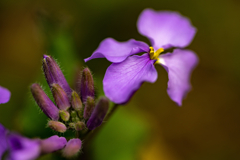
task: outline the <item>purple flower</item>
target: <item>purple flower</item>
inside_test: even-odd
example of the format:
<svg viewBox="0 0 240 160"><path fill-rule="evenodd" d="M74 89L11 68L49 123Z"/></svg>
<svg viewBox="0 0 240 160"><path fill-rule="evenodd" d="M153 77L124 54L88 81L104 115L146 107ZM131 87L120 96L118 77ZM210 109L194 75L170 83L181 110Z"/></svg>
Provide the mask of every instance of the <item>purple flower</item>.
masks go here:
<svg viewBox="0 0 240 160"><path fill-rule="evenodd" d="M40 147L39 140L32 140L13 133L9 133L0 123L0 159L2 159L4 154L4 153L8 151L8 153L6 156L6 160L32 160L37 158L40 154Z"/></svg>
<svg viewBox="0 0 240 160"><path fill-rule="evenodd" d="M85 59L86 62L95 58L105 58L111 62L114 62L108 67L103 80L103 84L105 95L112 101L119 104L126 103L139 88L143 82L147 82L154 83L157 79L158 75L154 65L159 64L163 66L168 73L168 87L167 91L170 98L180 106L182 105L182 100L191 88L190 77L192 71L198 62L198 59L196 55L193 51L182 49L190 44L196 32L196 28L192 26L190 20L176 12L164 11L155 11L151 9L145 9L139 17L137 25L139 33L147 37L153 45L149 47L146 43L131 39L125 42L118 42L111 38L104 39L99 46L89 58ZM161 54L163 51L172 47L180 49L174 49L172 53ZM145 52L146 53L140 56L133 54L137 54L141 52Z"/></svg>
<svg viewBox="0 0 240 160"><path fill-rule="evenodd" d="M0 123L0 158L1 160L4 153L5 153L8 148L7 139L7 131Z"/></svg>
<svg viewBox="0 0 240 160"><path fill-rule="evenodd" d="M38 158L40 154L40 145L39 140L34 140L26 138L16 134L10 134L8 138L9 146L9 158L6 159L9 160L32 160Z"/></svg>
<svg viewBox="0 0 240 160"><path fill-rule="evenodd" d="M5 103L7 103L9 101L10 97L11 94L9 90L5 88L0 86L0 104Z"/></svg>
<svg viewBox="0 0 240 160"><path fill-rule="evenodd" d="M10 132L6 129L0 123L0 159L3 159L3 156L7 160L32 160L36 159L41 155L46 154L60 150L64 148L67 143L67 140L63 137L59 137L56 135L50 137L46 139L40 140L42 139L29 139L25 137L19 135L15 133ZM5 156L2 155L6 154Z"/></svg>

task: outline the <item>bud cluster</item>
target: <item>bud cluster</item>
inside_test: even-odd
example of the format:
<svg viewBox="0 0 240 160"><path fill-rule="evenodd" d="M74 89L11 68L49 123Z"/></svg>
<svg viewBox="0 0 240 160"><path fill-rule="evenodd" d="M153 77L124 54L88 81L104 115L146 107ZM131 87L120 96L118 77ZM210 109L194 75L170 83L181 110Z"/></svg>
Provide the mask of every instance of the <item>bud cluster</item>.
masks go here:
<svg viewBox="0 0 240 160"><path fill-rule="evenodd" d="M66 132L68 130L73 130L79 133L79 135L83 135L89 131L92 130L101 125L108 111L109 105L109 100L104 97L100 98L97 104L95 99L94 84L93 78L90 70L86 68L82 71L79 85L75 85L80 87L75 90L71 89L64 76L59 66L51 56L43 55L43 70L48 84L50 88L55 101L55 105L51 100L45 93L39 84L32 84L31 89L32 94L36 102L41 109L50 119L47 126L56 131L62 133ZM71 139L68 144L63 151L66 157L70 157L78 152L81 148L81 144L82 144L80 139ZM75 144L72 146L70 145Z"/></svg>

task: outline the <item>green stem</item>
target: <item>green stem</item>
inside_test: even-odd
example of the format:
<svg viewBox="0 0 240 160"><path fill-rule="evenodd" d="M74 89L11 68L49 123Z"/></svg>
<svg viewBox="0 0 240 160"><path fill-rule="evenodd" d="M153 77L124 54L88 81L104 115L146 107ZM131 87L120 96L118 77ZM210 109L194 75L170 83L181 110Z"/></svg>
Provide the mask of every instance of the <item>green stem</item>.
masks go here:
<svg viewBox="0 0 240 160"><path fill-rule="evenodd" d="M108 121L117 108L118 108L119 104L114 104L114 105L110 111L107 115L105 119L104 120L104 121Z"/></svg>

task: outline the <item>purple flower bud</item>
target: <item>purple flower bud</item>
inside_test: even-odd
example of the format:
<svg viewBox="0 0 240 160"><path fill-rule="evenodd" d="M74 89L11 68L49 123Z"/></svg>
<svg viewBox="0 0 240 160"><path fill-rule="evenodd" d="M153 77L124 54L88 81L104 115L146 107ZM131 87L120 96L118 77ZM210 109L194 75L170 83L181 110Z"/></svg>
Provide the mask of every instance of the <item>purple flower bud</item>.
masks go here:
<svg viewBox="0 0 240 160"><path fill-rule="evenodd" d="M104 119L106 114L107 114L109 106L109 101L106 97L102 97L99 101L94 110L92 114L87 123L87 128L91 130L95 129L96 127L100 126Z"/></svg>
<svg viewBox="0 0 240 160"><path fill-rule="evenodd" d="M52 84L55 83L59 84L62 87L69 97L71 96L71 89L68 84L61 70L58 65L51 56L45 55L43 57L43 68L45 76L50 88L52 88Z"/></svg>
<svg viewBox="0 0 240 160"><path fill-rule="evenodd" d="M67 110L71 106L66 93L61 87L59 84L53 83L52 86L51 90L52 89L53 96L57 105L60 110Z"/></svg>
<svg viewBox="0 0 240 160"><path fill-rule="evenodd" d="M90 68L86 68L82 71L80 85L80 90L82 102L85 102L88 96L94 97L94 83L92 75L90 70L88 69Z"/></svg>
<svg viewBox="0 0 240 160"><path fill-rule="evenodd" d="M86 127L85 123L80 121L79 121L75 123L75 130L77 131L81 131L85 129Z"/></svg>
<svg viewBox="0 0 240 160"><path fill-rule="evenodd" d="M60 116L63 121L65 121L65 122L69 120L70 116L69 112L65 110L60 110L59 113Z"/></svg>
<svg viewBox="0 0 240 160"><path fill-rule="evenodd" d="M47 126L54 130L58 132L62 133L66 132L67 128L68 127L64 126L66 125L58 121L49 121L47 125L49 125Z"/></svg>
<svg viewBox="0 0 240 160"><path fill-rule="evenodd" d="M61 149L66 145L67 141L64 137L58 137L57 135L53 135L55 136L52 136L46 139L42 140L41 141L41 150L42 154L47 154L53 152L54 152Z"/></svg>
<svg viewBox="0 0 240 160"><path fill-rule="evenodd" d="M50 119L54 120L58 120L59 118L59 111L58 109L45 93L41 87L39 86L41 85L34 83L36 84L32 84L31 89L32 94L36 102L41 109Z"/></svg>
<svg viewBox="0 0 240 160"><path fill-rule="evenodd" d="M53 84L55 82L53 78L52 73L51 74L50 70L48 66L48 64L46 60L46 59L50 57L46 55L43 55L43 59L42 64L43 70L46 80L49 85L50 89L51 88L51 84Z"/></svg>
<svg viewBox="0 0 240 160"><path fill-rule="evenodd" d="M82 141L81 140L76 138L77 139L73 139L69 140L67 144L63 150L62 154L63 154L64 157L69 158L73 157L77 155L77 152L78 154L80 150L82 145Z"/></svg>
<svg viewBox="0 0 240 160"><path fill-rule="evenodd" d="M92 113L95 106L95 102L93 97L88 96L86 101L84 111L84 115L83 116L85 120L88 120Z"/></svg>

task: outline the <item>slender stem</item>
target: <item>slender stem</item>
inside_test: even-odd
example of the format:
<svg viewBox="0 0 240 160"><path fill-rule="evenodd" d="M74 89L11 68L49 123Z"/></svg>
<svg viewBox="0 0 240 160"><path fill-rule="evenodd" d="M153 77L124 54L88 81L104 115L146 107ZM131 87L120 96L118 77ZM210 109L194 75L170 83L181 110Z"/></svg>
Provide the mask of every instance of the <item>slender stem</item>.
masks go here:
<svg viewBox="0 0 240 160"><path fill-rule="evenodd" d="M108 121L117 108L118 108L119 104L114 104L114 105L104 120L104 121Z"/></svg>

